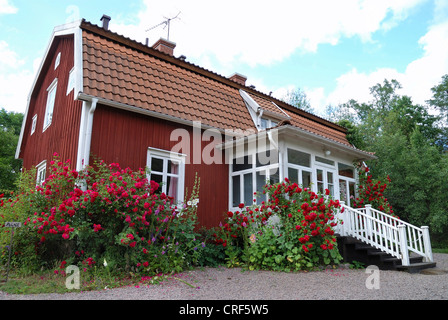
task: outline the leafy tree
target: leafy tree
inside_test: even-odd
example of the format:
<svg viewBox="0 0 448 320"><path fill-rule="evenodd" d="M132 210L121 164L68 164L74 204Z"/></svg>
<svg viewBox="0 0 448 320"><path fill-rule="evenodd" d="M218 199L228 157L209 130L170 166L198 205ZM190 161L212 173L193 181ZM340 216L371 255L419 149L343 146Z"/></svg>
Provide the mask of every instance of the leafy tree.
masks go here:
<svg viewBox="0 0 448 320"><path fill-rule="evenodd" d="M448 175L448 154L445 154L448 129L441 116L430 112L430 105L423 105L415 104L410 97L398 94L401 85L395 80L384 80L383 84L377 84L369 89L373 99L367 103L360 103L355 100L350 100L346 103L339 106L332 114L341 117L337 119L338 123L349 129L347 137L352 144L361 149L375 153L378 158L367 162L374 179L385 181L388 175L392 182L389 188L385 191L385 195L399 217L418 226L428 225L433 234L446 239L446 233L448 229L448 187L446 183ZM447 75L440 84L433 88L434 98L430 100L433 106L437 106L441 112L448 112L448 107L446 98L443 93L448 83Z"/></svg>
<svg viewBox="0 0 448 320"><path fill-rule="evenodd" d="M431 89L433 95L432 99L428 100L427 102L432 106L439 109L442 112L448 115L448 74L447 74L442 77L442 81Z"/></svg>
<svg viewBox="0 0 448 320"><path fill-rule="evenodd" d="M312 107L306 94L302 89L298 88L294 90L289 90L286 95L283 99L285 102L299 109L312 113L314 113L314 109Z"/></svg>
<svg viewBox="0 0 448 320"><path fill-rule="evenodd" d="M15 182L20 172L22 161L18 159L15 159L15 153L20 133L23 114L20 113L8 112L3 108L0 112L0 190L0 194L14 189Z"/></svg>

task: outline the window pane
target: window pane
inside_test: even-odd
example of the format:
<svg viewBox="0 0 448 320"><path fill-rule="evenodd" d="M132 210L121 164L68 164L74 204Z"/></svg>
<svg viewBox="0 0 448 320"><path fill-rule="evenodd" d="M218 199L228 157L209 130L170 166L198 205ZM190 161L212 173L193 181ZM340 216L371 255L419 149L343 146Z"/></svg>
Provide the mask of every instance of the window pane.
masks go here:
<svg viewBox="0 0 448 320"><path fill-rule="evenodd" d="M288 168L288 179L289 179L291 183L299 183L298 176L298 169L290 168Z"/></svg>
<svg viewBox="0 0 448 320"><path fill-rule="evenodd" d="M261 120L260 127L261 125L261 129L265 129L268 128L268 120L263 118Z"/></svg>
<svg viewBox="0 0 448 320"><path fill-rule="evenodd" d="M154 192L160 192L162 191L162 187L163 179L162 175L156 174L151 174L150 177L150 179L158 183L159 184L159 188Z"/></svg>
<svg viewBox="0 0 448 320"><path fill-rule="evenodd" d="M151 157L151 171L162 172L163 172L163 159L153 157L152 159Z"/></svg>
<svg viewBox="0 0 448 320"><path fill-rule="evenodd" d="M349 178L354 178L354 168L351 166L340 163L338 163L338 173L340 176L351 177Z"/></svg>
<svg viewBox="0 0 448 320"><path fill-rule="evenodd" d="M288 163L294 164L302 166L310 167L310 154L304 153L296 150L290 149L287 150L288 154Z"/></svg>
<svg viewBox="0 0 448 320"><path fill-rule="evenodd" d="M321 193L325 192L324 191L323 175L323 171L319 169L317 169L317 191Z"/></svg>
<svg viewBox="0 0 448 320"><path fill-rule="evenodd" d="M240 198L240 176L233 176L232 179L232 206L235 207L236 207L241 203Z"/></svg>
<svg viewBox="0 0 448 320"><path fill-rule="evenodd" d="M348 200L347 193L347 184L346 180L339 180L340 198L340 200L346 202L344 203L349 204L347 201Z"/></svg>
<svg viewBox="0 0 448 320"><path fill-rule="evenodd" d="M259 167L274 164L278 163L278 154L276 151L272 150L265 150L267 151L257 153L256 156L256 167Z"/></svg>
<svg viewBox="0 0 448 320"><path fill-rule="evenodd" d="M263 194L263 189L266 184L266 180L265 171L257 171L256 174L256 190L258 194L257 200L257 204L261 204L262 201L266 201L266 196L267 195Z"/></svg>
<svg viewBox="0 0 448 320"><path fill-rule="evenodd" d="M269 183L271 184L275 184L279 182L279 172L278 168L272 168L274 169L269 169Z"/></svg>
<svg viewBox="0 0 448 320"><path fill-rule="evenodd" d="M334 161L330 160L320 157L317 156L315 157L316 161L326 164L334 166L335 165Z"/></svg>
<svg viewBox="0 0 448 320"><path fill-rule="evenodd" d="M327 187L329 191L331 197L332 196L334 195L334 188L333 173L331 172L327 172Z"/></svg>
<svg viewBox="0 0 448 320"><path fill-rule="evenodd" d="M168 160L168 173L171 174L175 174L175 175L179 174L179 163L175 161Z"/></svg>
<svg viewBox="0 0 448 320"><path fill-rule="evenodd" d="M354 199L356 197L355 192L355 182L350 182L349 180L349 193L348 197L350 201L350 205L354 205L351 203L352 199Z"/></svg>
<svg viewBox="0 0 448 320"><path fill-rule="evenodd" d="M302 185L304 188L308 188L310 187L312 182L311 181L312 179L311 172L305 171L303 169L302 174Z"/></svg>
<svg viewBox="0 0 448 320"><path fill-rule="evenodd" d="M176 177L168 176L167 179L167 186L166 190L167 190L166 194L171 197L172 197L176 200L184 200L182 199L178 199L177 197L178 191L177 193L178 187L178 178Z"/></svg>
<svg viewBox="0 0 448 320"><path fill-rule="evenodd" d="M238 158L237 158L233 160L233 172L235 172L252 168L251 157L252 156L246 156Z"/></svg>
<svg viewBox="0 0 448 320"><path fill-rule="evenodd" d="M247 207L248 206L252 205L253 201L253 178L252 180L253 174L251 173L246 173L248 174L244 174L244 186L243 184L244 190L244 203Z"/></svg>

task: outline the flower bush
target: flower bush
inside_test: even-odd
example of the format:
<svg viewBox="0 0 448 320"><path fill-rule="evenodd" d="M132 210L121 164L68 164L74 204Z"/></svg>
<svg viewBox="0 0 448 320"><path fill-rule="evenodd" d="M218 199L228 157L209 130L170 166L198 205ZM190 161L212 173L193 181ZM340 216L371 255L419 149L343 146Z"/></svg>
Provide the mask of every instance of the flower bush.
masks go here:
<svg viewBox="0 0 448 320"><path fill-rule="evenodd" d="M352 206L355 208L363 208L366 204L370 204L373 208L391 215L396 216L392 207L388 200L384 195L384 193L387 187L387 183L382 183L381 180L374 180L372 176L369 172L369 167L361 167L358 169L358 173L359 180L357 196L356 198L352 199ZM389 183L391 182L390 176L386 176Z"/></svg>
<svg viewBox="0 0 448 320"><path fill-rule="evenodd" d="M23 175L17 195L7 199L1 199L0 208L0 227L7 221L22 221L23 227L17 229L14 238L15 252L13 262L16 266L34 271L42 268L60 270L61 263L77 265L85 271L95 270L106 260L108 269L119 272L131 272L149 276L162 273L179 272L197 263L203 245L195 231L197 223L196 211L198 203L199 180L197 179L188 201L180 207L173 204L173 199L163 193L157 192L159 185L153 181L148 181L145 170L132 171L128 168L122 169L119 164L113 163L108 165L100 161L80 172L70 169L70 161L62 162L56 153L50 164L45 182L39 186L35 186L35 169ZM2 249L9 243L9 228L2 228L0 239ZM0 258L4 261L6 249L4 249Z"/></svg>
<svg viewBox="0 0 448 320"><path fill-rule="evenodd" d="M288 271L307 270L322 265L338 264L342 260L337 247L337 242L333 229L337 224L335 217L335 212L340 206L339 201L334 201L329 198L327 189L325 195L316 194L307 188L303 188L285 178L284 182L265 186L265 191L268 195L268 201L260 206L247 206L240 204L238 212L227 212L227 218L221 229L221 233L216 235L216 241L225 247L229 267L244 263L250 270L259 269Z"/></svg>

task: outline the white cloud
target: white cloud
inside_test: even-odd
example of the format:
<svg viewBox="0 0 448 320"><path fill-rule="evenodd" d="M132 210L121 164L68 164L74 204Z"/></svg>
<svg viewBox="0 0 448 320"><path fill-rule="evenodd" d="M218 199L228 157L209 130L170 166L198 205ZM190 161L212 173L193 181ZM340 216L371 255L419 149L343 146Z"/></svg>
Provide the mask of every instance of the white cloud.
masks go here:
<svg viewBox="0 0 448 320"><path fill-rule="evenodd" d="M0 14L13 14L17 13L18 9L12 5L10 4L8 0L0 0Z"/></svg>
<svg viewBox="0 0 448 320"><path fill-rule="evenodd" d="M4 41L0 41L0 108L4 108L9 111L24 112L26 107L26 103L32 81L34 77L34 73L32 71L25 69L21 69L25 62L17 53L10 49L8 44Z"/></svg>
<svg viewBox="0 0 448 320"><path fill-rule="evenodd" d="M322 108L326 105L331 104L335 105L346 102L350 99L354 99L360 102L367 102L371 100L369 88L378 83L383 83L384 79L395 79L402 85L402 89L398 92L403 95L407 95L411 97L414 103L425 104L426 100L430 99L432 96L431 88L440 82L443 75L448 73L448 47L444 44L448 38L448 20L446 22L431 26L428 31L419 41L424 51L423 56L409 64L403 73L401 73L394 69L386 68L380 68L373 72L369 73L360 72L354 68L349 72L342 75L336 79L337 86L333 92L329 93L325 101L319 106Z"/></svg>
<svg viewBox="0 0 448 320"><path fill-rule="evenodd" d="M305 1L280 0L276 1L241 1L231 0L220 2L202 0L190 1L176 0L168 1L144 0L144 9L138 13L138 21L131 25L128 21L118 22L112 26L118 32L143 42L146 37L150 37L150 43L154 43L161 36L166 37L168 29L159 27L145 33L145 30L181 12L179 19L171 22L170 39L177 43L176 52L198 61L211 54L224 66L239 62L253 66L260 64L265 65L280 61L289 56L296 50L315 51L319 45L324 43L337 44L341 37L359 36L363 41L370 41L371 34L379 30L390 28L393 24L406 17L406 13L424 0L401 0L397 1L383 0L372 1L362 0L348 0L343 2L331 0Z"/></svg>

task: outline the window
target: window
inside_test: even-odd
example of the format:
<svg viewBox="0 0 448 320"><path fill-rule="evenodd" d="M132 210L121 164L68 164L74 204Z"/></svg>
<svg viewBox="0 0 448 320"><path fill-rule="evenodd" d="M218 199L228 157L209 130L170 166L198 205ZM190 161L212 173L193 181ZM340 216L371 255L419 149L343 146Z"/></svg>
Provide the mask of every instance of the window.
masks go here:
<svg viewBox="0 0 448 320"><path fill-rule="evenodd" d="M148 179L155 181L159 184L159 188L158 192L163 192L168 196L173 198L175 203L183 202L184 192L184 179L185 155L158 149L148 148L148 154L147 165L149 170L150 170Z"/></svg>
<svg viewBox="0 0 448 320"><path fill-rule="evenodd" d="M279 123L275 121L267 118L261 118L260 121L260 129L268 129L274 127Z"/></svg>
<svg viewBox="0 0 448 320"><path fill-rule="evenodd" d="M353 166L347 165L342 163L338 163L339 185L340 200L344 202L349 205L353 205L351 202L355 196L355 189L356 184L355 175L355 171Z"/></svg>
<svg viewBox="0 0 448 320"><path fill-rule="evenodd" d="M338 171L340 176L342 176L350 178L354 178L354 167L342 163L338 163Z"/></svg>
<svg viewBox="0 0 448 320"><path fill-rule="evenodd" d="M33 116L32 120L31 135L35 132L37 121L37 114Z"/></svg>
<svg viewBox="0 0 448 320"><path fill-rule="evenodd" d="M300 185L305 188L310 188L312 183L311 160L311 155L307 153L292 149L288 148L287 151L288 178L291 182L296 183Z"/></svg>
<svg viewBox="0 0 448 320"><path fill-rule="evenodd" d="M317 157L316 155L315 160L318 162L329 165L334 166L335 164L335 162L331 160L326 159L318 156Z"/></svg>
<svg viewBox="0 0 448 320"><path fill-rule="evenodd" d="M75 85L74 68L70 71L69 75L67 89L66 95L67 95L73 90Z"/></svg>
<svg viewBox="0 0 448 320"><path fill-rule="evenodd" d="M36 166L37 172L36 185L42 185L46 178L46 160L45 160Z"/></svg>
<svg viewBox="0 0 448 320"><path fill-rule="evenodd" d="M60 63L61 56L61 52L59 52L56 58L55 63L54 69L56 70Z"/></svg>
<svg viewBox="0 0 448 320"><path fill-rule="evenodd" d="M262 201L266 201L266 195L263 195L263 189L267 182L274 184L279 182L278 157L277 151L271 150L265 151L240 157L233 160L231 171L231 190L230 195L232 198L230 202L232 207L235 208L241 203L243 203L247 206L252 205L255 197L254 193L257 193L256 201L259 205Z"/></svg>
<svg viewBox="0 0 448 320"><path fill-rule="evenodd" d="M48 91L46 108L44 120L44 124L43 131L48 128L52 121L56 94L57 84L57 79L55 79L52 83L47 90Z"/></svg>

